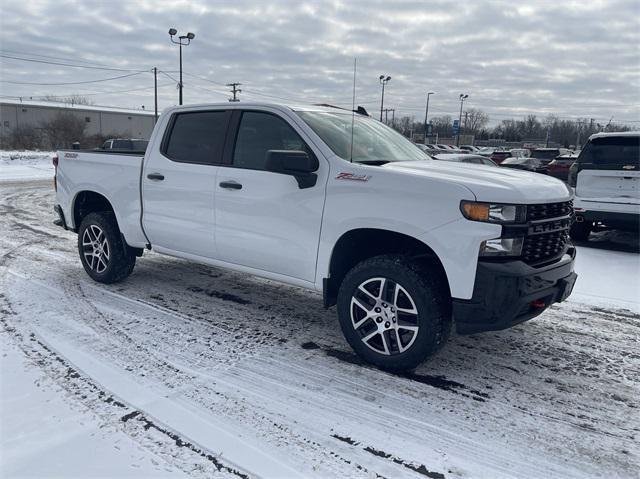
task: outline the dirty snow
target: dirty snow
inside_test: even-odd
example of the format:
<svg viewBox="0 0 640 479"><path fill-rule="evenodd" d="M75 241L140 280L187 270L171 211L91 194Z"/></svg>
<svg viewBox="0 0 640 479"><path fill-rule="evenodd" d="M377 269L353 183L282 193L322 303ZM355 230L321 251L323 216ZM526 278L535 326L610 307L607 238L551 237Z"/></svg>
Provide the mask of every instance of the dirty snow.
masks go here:
<svg viewBox="0 0 640 479"><path fill-rule="evenodd" d="M578 269L581 276L571 301L551 308L539 318L506 331L453 338L443 352L409 375L391 375L359 363L341 336L334 309L324 312L319 295L244 275L147 253L124 283L108 286L93 283L81 269L75 245L76 236L51 225L54 194L48 182L0 183L0 331L7 367L3 362L1 474L57 476L56 455L73 453L63 446L41 444L39 450L19 432L21 423L28 434L49 436L53 426L47 417L54 410L68 430L93 435L95 448L110 452L103 457L81 453L87 460L74 471L83 476L120 476L139 466L141 476L177 470L190 477L348 477L475 478L532 477L539 478L636 477L640 466L639 430L640 379L638 296L627 296L637 285L638 253L579 246ZM26 396L45 397L54 406L40 409L37 397L28 409L9 414L4 405ZM77 444L82 452L94 446ZM19 387L3 387L16 381Z"/></svg>
<svg viewBox="0 0 640 479"><path fill-rule="evenodd" d="M55 152L49 151L40 152L36 151L16 151L0 150L0 182L11 181L39 179L52 179L54 174L54 168L52 162L52 158Z"/></svg>

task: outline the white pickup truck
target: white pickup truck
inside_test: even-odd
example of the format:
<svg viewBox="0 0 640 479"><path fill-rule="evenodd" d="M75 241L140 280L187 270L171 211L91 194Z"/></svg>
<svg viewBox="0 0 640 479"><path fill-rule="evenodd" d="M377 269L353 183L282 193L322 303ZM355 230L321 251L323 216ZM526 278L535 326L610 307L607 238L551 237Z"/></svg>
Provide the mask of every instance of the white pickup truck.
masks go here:
<svg viewBox="0 0 640 479"><path fill-rule="evenodd" d="M412 369L446 343L453 323L460 334L507 328L536 316L569 295L577 276L573 271L575 249L567 237L573 215L571 190L559 180L539 174L475 165L435 161L395 131L365 115L329 107L291 107L258 103L223 104L170 107L160 117L145 152L118 153L74 150L57 152L56 169L58 224L77 233L80 260L86 272L96 281L110 283L126 278L145 249L218 267L223 267L322 292L326 308L336 304L340 324L347 341L364 360L389 370Z"/></svg>

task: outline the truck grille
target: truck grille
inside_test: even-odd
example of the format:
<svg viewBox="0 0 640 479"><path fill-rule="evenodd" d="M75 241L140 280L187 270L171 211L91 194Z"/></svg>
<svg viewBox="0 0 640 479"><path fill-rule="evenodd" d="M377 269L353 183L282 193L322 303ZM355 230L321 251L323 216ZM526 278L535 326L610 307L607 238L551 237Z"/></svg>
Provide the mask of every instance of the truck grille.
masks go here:
<svg viewBox="0 0 640 479"><path fill-rule="evenodd" d="M548 262L559 257L564 254L570 242L569 237L569 230L571 221L558 221L557 218L573 216L573 205L571 201L566 202L531 205L527 205L527 222L537 222L539 229L544 230L545 226L555 231L536 233L530 233L525 237L523 246L522 255L523 261L529 264L539 264ZM562 229L558 230L558 224L561 224ZM547 218L550 222L544 222Z"/></svg>
<svg viewBox="0 0 640 479"><path fill-rule="evenodd" d="M522 260L529 264L534 264L544 262L560 256L564 253L569 241L568 231L557 231L557 232L542 234L531 236L527 236L524 241L522 253Z"/></svg>
<svg viewBox="0 0 640 479"><path fill-rule="evenodd" d="M527 206L527 221L539 221L537 220L556 218L573 214L573 202L571 201L566 202L542 204L530 205Z"/></svg>

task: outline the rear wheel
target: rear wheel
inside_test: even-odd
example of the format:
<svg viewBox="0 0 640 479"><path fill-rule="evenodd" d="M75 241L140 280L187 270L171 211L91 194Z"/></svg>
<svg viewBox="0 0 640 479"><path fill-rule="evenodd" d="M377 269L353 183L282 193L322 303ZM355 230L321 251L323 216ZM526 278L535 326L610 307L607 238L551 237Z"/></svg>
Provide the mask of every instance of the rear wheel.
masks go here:
<svg viewBox="0 0 640 479"><path fill-rule="evenodd" d="M447 341L451 326L450 298L443 277L434 270L419 266L407 257L399 256L378 256L359 263L346 275L338 293L338 314L342 330L347 340L356 353L366 361L386 370L399 371L413 369L441 348Z"/></svg>
<svg viewBox="0 0 640 479"><path fill-rule="evenodd" d="M572 225L570 229L570 236L573 240L578 241L587 241L593 227L593 222L584 220L580 222L575 221Z"/></svg>
<svg viewBox="0 0 640 479"><path fill-rule="evenodd" d="M136 256L133 249L124 244L114 214L109 212L89 213L81 222L78 232L78 250L83 267L89 276L96 281L108 284L120 281L130 275L135 265Z"/></svg>

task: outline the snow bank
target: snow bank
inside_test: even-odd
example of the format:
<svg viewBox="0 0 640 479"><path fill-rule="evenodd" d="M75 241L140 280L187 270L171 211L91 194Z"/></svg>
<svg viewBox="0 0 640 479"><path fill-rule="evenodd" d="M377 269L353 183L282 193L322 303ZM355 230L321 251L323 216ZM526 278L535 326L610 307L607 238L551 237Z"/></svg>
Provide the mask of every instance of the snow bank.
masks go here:
<svg viewBox="0 0 640 479"><path fill-rule="evenodd" d="M54 169L52 162L52 156L56 153L51 151L27 151L5 150L0 152L0 181L23 181L43 179L49 179L53 177Z"/></svg>

